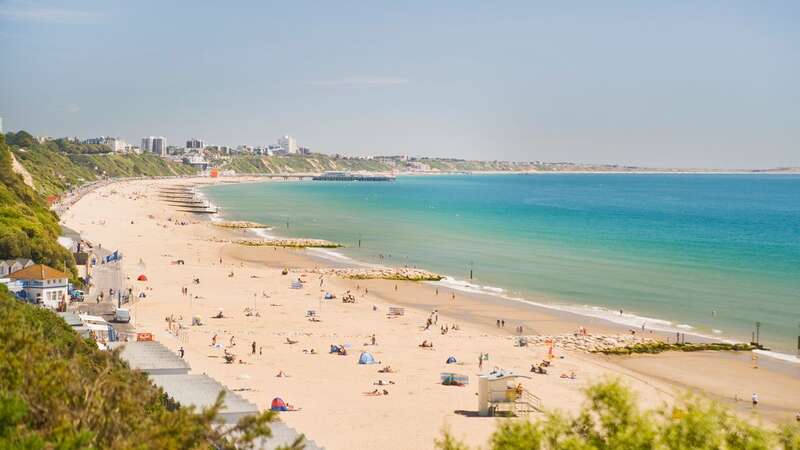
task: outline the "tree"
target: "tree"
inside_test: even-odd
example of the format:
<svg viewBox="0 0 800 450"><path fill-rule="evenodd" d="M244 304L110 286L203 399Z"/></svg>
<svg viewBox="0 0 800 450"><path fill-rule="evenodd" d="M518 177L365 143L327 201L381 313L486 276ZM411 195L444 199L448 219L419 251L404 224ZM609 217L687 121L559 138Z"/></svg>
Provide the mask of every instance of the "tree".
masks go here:
<svg viewBox="0 0 800 450"><path fill-rule="evenodd" d="M62 319L52 312L15 300L4 287L0 285L0 449L131 449L140 448L179 449L249 449L258 438L270 436L269 423L277 417L272 411L244 418L232 427L223 425L218 415L223 399L221 395L214 406L202 411L176 405L141 372L132 370L119 357L118 352L99 351L94 341L80 338ZM290 447L297 449L304 447L301 438Z"/></svg>
<svg viewBox="0 0 800 450"><path fill-rule="evenodd" d="M719 404L694 396L688 396L680 400L673 406L664 406L656 410L642 411L637 406L635 395L617 380L610 380L589 387L586 391L587 401L575 417L556 412L549 413L539 421L511 420L502 422L489 441L489 449L496 450L623 450L631 449L654 450L763 450L779 448L786 450L800 450L800 428L797 424L784 426L777 432L750 424L740 419ZM452 437L448 431L444 431L443 438L434 442L439 450L467 450L467 446Z"/></svg>

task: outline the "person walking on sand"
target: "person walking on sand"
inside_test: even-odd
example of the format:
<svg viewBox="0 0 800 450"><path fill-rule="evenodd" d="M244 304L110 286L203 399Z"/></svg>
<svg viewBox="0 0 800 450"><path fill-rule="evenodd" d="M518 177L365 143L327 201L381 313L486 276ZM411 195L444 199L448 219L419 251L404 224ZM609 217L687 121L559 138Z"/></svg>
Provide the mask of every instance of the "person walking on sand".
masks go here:
<svg viewBox="0 0 800 450"><path fill-rule="evenodd" d="M252 350L251 354L255 355L256 353L256 343L254 340L251 345Z"/></svg>
<svg viewBox="0 0 800 450"><path fill-rule="evenodd" d="M212 347L216 345L217 338L217 334L214 334L212 337L212 341L211 345Z"/></svg>
<svg viewBox="0 0 800 450"><path fill-rule="evenodd" d="M183 359L184 357L185 352L183 347L181 346L178 351L180 358Z"/></svg>
<svg viewBox="0 0 800 450"><path fill-rule="evenodd" d="M759 399L758 394L754 392L752 395L752 406L754 410L758 405Z"/></svg>

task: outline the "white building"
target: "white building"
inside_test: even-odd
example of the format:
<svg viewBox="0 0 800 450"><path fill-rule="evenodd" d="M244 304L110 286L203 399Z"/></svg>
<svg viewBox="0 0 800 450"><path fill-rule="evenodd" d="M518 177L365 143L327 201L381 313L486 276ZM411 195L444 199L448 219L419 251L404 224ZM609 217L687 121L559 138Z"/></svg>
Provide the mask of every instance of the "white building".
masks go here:
<svg viewBox="0 0 800 450"><path fill-rule="evenodd" d="M25 296L28 300L54 309L58 308L60 303L68 301L68 274L42 264L35 264L24 269L12 273L7 277L12 280L21 282Z"/></svg>
<svg viewBox="0 0 800 450"><path fill-rule="evenodd" d="M167 142L165 137L157 136L151 136L142 138L141 153L152 153L156 154L160 156L167 156Z"/></svg>
<svg viewBox="0 0 800 450"><path fill-rule="evenodd" d="M201 149L205 148L205 144L203 140L201 139L197 139L193 138L187 141L186 142L186 149Z"/></svg>
<svg viewBox="0 0 800 450"><path fill-rule="evenodd" d="M277 143L285 150L287 154L296 154L298 150L298 146L296 140L290 136L286 135L278 139Z"/></svg>
<svg viewBox="0 0 800 450"><path fill-rule="evenodd" d="M152 143L153 137L151 136L149 137L145 137L141 139L141 143L140 150L143 153L148 153L152 151Z"/></svg>
<svg viewBox="0 0 800 450"><path fill-rule="evenodd" d="M100 136L100 137L93 138L89 138L82 141L82 143L86 144L90 144L97 145L103 144L106 138L104 136Z"/></svg>

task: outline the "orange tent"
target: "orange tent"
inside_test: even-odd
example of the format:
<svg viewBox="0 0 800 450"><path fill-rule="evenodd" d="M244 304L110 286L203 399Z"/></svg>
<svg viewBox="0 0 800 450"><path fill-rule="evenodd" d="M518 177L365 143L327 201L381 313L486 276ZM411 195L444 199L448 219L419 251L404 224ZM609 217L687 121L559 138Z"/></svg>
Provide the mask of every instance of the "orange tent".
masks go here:
<svg viewBox="0 0 800 450"><path fill-rule="evenodd" d="M148 279L144 274L140 274L137 279L139 281L148 281Z"/></svg>

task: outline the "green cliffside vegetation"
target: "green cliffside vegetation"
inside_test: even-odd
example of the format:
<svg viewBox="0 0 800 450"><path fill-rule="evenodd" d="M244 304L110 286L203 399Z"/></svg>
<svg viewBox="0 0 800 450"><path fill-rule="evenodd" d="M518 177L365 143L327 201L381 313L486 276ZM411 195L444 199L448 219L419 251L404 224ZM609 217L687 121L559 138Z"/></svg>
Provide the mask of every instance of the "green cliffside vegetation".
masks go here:
<svg viewBox="0 0 800 450"><path fill-rule="evenodd" d="M239 173L301 173L331 171L391 171L393 166L376 160L335 158L331 156L320 154L306 156L297 155L283 156L259 156L243 155L235 156L226 161L219 161L219 167L224 170L233 170Z"/></svg>
<svg viewBox="0 0 800 450"><path fill-rule="evenodd" d="M35 191L45 195L57 195L69 189L105 176L110 177L160 176L187 175L196 173L196 169L187 165L166 160L154 155L117 154L109 152L107 147L101 145L77 144L61 139L40 143L24 130L16 133L7 133L6 139L16 159L33 177Z"/></svg>
<svg viewBox="0 0 800 450"><path fill-rule="evenodd" d="M81 339L56 313L15 300L4 287L0 285L0 449L237 449L246 448L256 438L270 435L268 423L276 418L272 411L243 419L232 429L222 428L216 418L219 406L200 412L174 404L140 372L131 370L119 357L117 352L100 351L92 340ZM299 441L294 448L303 448Z"/></svg>
<svg viewBox="0 0 800 450"><path fill-rule="evenodd" d="M6 259L23 257L32 259L59 269L75 273L74 259L71 253L58 244L56 240L60 233L58 218L48 207L42 197L24 183L22 177L12 170L11 153L2 135L0 135L0 259Z"/></svg>
<svg viewBox="0 0 800 450"><path fill-rule="evenodd" d="M570 171L641 171L647 169L609 165L584 165L568 163L489 161L466 160L446 158L413 157L409 158L393 157L376 157L372 159L336 156L321 154L305 155L269 156L245 155L211 158L213 165L224 170L233 170L238 174L259 173L299 173L333 171L405 172L528 172L532 171L547 172Z"/></svg>

